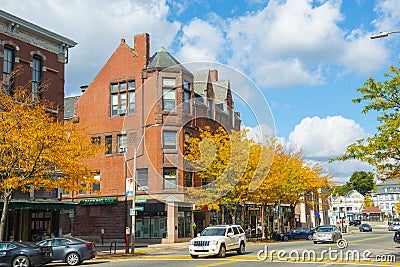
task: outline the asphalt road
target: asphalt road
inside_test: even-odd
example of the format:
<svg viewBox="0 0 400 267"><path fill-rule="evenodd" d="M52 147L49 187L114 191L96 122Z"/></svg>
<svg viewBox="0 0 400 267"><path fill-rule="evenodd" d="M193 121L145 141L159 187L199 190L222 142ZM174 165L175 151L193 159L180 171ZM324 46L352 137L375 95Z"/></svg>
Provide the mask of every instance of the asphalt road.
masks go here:
<svg viewBox="0 0 400 267"><path fill-rule="evenodd" d="M188 253L186 246L176 246L168 248L149 248L138 251L137 255L129 257L120 256L116 257L106 257L84 262L84 266L103 267L116 266L120 267L131 266L161 266L171 266L175 267L198 266L204 267L219 266L244 266L248 267L259 266L312 266L316 267L323 266L400 266L400 245L393 243L393 238L394 232L390 232L384 229L361 233L354 230L351 233L343 234L347 244L347 247L341 249L335 244L315 244L311 241L303 240L285 242L261 243L248 242L245 255L238 255L234 252L227 253L227 257L222 259L214 257L209 257L192 259ZM64 264L50 264L50 266L67 266Z"/></svg>

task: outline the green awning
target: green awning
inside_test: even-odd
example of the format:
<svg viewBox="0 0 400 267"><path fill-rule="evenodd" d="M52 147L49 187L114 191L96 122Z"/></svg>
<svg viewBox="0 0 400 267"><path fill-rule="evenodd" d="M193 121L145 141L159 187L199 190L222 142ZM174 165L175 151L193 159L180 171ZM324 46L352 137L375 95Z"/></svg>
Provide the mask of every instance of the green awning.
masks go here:
<svg viewBox="0 0 400 267"><path fill-rule="evenodd" d="M77 202L71 202L52 200L12 200L9 205L9 209L25 209L46 210L68 210L72 209L74 210L78 204ZM0 210L1 208L2 210L4 201L0 200Z"/></svg>

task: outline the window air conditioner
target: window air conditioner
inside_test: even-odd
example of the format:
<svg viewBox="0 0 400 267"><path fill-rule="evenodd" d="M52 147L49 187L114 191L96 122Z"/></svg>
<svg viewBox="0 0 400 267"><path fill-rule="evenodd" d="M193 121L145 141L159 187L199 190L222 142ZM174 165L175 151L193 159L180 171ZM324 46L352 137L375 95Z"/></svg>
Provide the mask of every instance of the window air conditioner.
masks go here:
<svg viewBox="0 0 400 267"><path fill-rule="evenodd" d="M126 111L126 109L118 109L117 112L118 115L125 115Z"/></svg>

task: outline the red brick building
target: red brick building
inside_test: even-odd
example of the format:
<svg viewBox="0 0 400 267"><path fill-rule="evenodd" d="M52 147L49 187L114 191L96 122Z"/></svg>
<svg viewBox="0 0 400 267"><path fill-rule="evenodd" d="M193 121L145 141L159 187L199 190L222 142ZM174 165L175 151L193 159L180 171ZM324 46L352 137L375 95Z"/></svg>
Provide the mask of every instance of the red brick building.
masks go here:
<svg viewBox="0 0 400 267"><path fill-rule="evenodd" d="M64 114L64 101L65 65L68 61L68 50L76 45L74 41L8 13L0 10L0 69L6 90L10 92L14 90L19 86L30 86L34 96L49 100L54 104L54 109L49 111L54 114L57 120L63 120ZM73 204L59 201L59 189L47 193L44 189L30 193L24 193L17 191L10 206L11 210L7 226L7 238L18 240L31 240L39 235L59 232L59 215L61 211L71 210L75 208ZM18 70L18 74L11 79L10 74ZM41 91L42 84L46 84L47 90Z"/></svg>
<svg viewBox="0 0 400 267"><path fill-rule="evenodd" d="M213 130L221 125L228 129L239 130L241 121L238 113L233 110L234 106L229 81L219 81L217 70L201 70L193 73L180 63L163 48L150 57L150 40L148 34L135 35L133 49L122 39L116 50L76 102L73 120L89 127L93 140L107 145L107 151L89 163L97 168L100 184L90 192L72 192L62 198L80 203L76 210L73 225L66 225L75 235L93 239L99 238L102 231L106 240L123 240L125 236L125 226L131 226L131 218L129 211L132 205L132 198L129 183L132 183L133 159L135 151L137 156L136 174L137 188L135 193L137 210L135 235L137 239L153 239L171 243L190 239L192 235L193 205L185 201L184 187L202 185L189 170L185 170L183 154L185 137L197 133L199 128L210 126Z"/></svg>

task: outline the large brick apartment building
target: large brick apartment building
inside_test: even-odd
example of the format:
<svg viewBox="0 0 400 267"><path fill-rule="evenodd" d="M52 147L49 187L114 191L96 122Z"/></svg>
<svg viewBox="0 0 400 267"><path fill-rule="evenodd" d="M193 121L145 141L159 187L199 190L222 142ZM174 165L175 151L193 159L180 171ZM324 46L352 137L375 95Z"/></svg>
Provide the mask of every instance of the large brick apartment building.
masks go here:
<svg viewBox="0 0 400 267"><path fill-rule="evenodd" d="M200 212L196 216L192 204L185 201L185 187L199 186L203 183L188 169L183 157L185 138L190 135L196 135L199 129L208 126L213 130L221 126L229 130L239 130L241 123L239 113L235 112L229 81L219 81L217 70L200 70L192 72L182 65L162 47L150 58L150 43L149 34L134 35L134 49L122 39L118 47L90 84L84 87L81 97L66 99L69 118L88 127L94 142L101 142L107 145L107 152L88 162L98 170L97 178L101 182L84 192L69 192L63 195L63 200L79 202L73 220L63 226L66 231L72 231L75 235L94 240L99 238L103 231L105 240L124 240L126 227L132 226L129 211L132 206L132 198L129 183L132 183L133 165L133 156L136 148L137 157L136 174L137 187L135 196L137 209L135 234L137 239L152 239L167 243L183 241L192 237L192 223L202 225L208 215Z"/></svg>
<svg viewBox="0 0 400 267"><path fill-rule="evenodd" d="M68 49L77 45L74 41L1 10L0 11L0 70L2 74L3 84L9 93L21 86L28 86L32 88L32 93L38 97L51 101L54 105L54 109L49 110L58 121L62 121L64 116L64 91L65 75L64 68L68 60ZM76 207L74 203L63 202L59 201L59 190L55 189L50 192L40 190L29 193L16 192L13 200L10 204L10 213L7 224L6 239L25 240L34 240L36 236L57 233L59 229L59 215L64 211L72 210ZM39 90L42 84L46 84L47 90ZM10 74L17 71L16 77Z"/></svg>

